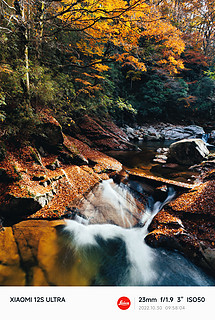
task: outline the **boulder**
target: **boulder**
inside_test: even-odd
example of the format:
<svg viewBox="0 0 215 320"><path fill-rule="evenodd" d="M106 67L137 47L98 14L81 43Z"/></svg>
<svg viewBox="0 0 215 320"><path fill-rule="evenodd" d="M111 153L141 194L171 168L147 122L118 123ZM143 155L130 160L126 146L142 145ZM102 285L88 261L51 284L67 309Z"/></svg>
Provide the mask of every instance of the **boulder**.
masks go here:
<svg viewBox="0 0 215 320"><path fill-rule="evenodd" d="M135 132L134 128L132 128L128 126L127 125L125 129L124 130L124 131L129 139L131 140L135 139Z"/></svg>
<svg viewBox="0 0 215 320"><path fill-rule="evenodd" d="M50 116L47 120L46 117L41 124L37 126L37 131L34 135L35 138L38 146L42 146L45 150L58 151L62 146L64 140L62 130L62 128L56 119Z"/></svg>
<svg viewBox="0 0 215 320"><path fill-rule="evenodd" d="M127 126L123 129L124 131L127 135L130 140L152 140L156 141L163 140L174 140L176 141L184 139L202 138L202 137L205 133L204 129L201 127L196 125L192 125L186 126L181 125L175 126L177 125L160 123L159 124L151 125L147 125L147 124L143 126L135 128L132 128Z"/></svg>
<svg viewBox="0 0 215 320"><path fill-rule="evenodd" d="M126 134L111 121L105 120L102 121L97 118L93 118L88 116L85 116L77 120L77 124L79 127L81 133L71 133L71 137L72 136L79 140L86 143L91 147L95 148L99 150L134 150L137 148L129 142L129 139Z"/></svg>
<svg viewBox="0 0 215 320"><path fill-rule="evenodd" d="M184 132L194 136L197 138L201 138L205 133L204 129L202 127L195 125L190 125L186 127L184 127Z"/></svg>
<svg viewBox="0 0 215 320"><path fill-rule="evenodd" d="M203 128L199 126L194 125L190 125L185 127L183 126L179 126L169 125L167 126L161 130L161 134L163 135L166 140L179 140L186 139L201 138L204 133L205 133Z"/></svg>
<svg viewBox="0 0 215 320"><path fill-rule="evenodd" d="M186 165L190 166L201 162L205 159L208 154L209 156L209 151L207 148L205 143L200 139L185 139L176 142L170 145L168 156L168 161L171 162L171 161L176 162L182 165Z"/></svg>

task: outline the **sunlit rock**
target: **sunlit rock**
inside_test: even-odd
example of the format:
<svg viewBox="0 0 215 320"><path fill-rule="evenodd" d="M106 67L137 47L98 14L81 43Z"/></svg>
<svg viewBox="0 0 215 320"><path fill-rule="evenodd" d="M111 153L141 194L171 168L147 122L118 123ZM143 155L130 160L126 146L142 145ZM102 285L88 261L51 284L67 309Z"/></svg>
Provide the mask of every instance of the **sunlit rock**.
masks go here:
<svg viewBox="0 0 215 320"><path fill-rule="evenodd" d="M200 139L185 139L176 142L170 145L168 156L168 158L169 162L174 161L180 164L185 165L191 165L200 163L209 154L209 150L207 148L205 143Z"/></svg>

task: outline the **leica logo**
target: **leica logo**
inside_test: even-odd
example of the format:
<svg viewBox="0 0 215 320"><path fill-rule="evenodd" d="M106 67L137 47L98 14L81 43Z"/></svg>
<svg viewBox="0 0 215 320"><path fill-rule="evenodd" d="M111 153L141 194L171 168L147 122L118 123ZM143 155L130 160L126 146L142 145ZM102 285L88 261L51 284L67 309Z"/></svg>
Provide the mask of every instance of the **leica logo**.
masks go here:
<svg viewBox="0 0 215 320"><path fill-rule="evenodd" d="M117 303L118 307L122 310L126 310L130 307L131 303L130 299L126 297L122 297L118 299Z"/></svg>

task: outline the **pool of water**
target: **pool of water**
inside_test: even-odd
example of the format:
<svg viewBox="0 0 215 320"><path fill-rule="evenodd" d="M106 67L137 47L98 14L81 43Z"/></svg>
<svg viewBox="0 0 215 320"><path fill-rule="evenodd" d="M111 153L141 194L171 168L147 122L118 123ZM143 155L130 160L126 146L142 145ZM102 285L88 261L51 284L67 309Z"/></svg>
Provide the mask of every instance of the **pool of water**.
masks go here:
<svg viewBox="0 0 215 320"><path fill-rule="evenodd" d="M142 141L135 144L141 149L138 151L111 151L106 153L113 157L122 163L127 169L131 168L140 170L145 173L151 175L158 176L163 178L170 179L181 182L185 182L194 183L198 178L199 174L189 169L189 167L179 165L171 167L164 164L159 164L153 161L154 158L157 153L158 148L163 148L163 147L167 148L175 141L167 140L163 141ZM214 152L215 148L213 147L209 147L210 152Z"/></svg>

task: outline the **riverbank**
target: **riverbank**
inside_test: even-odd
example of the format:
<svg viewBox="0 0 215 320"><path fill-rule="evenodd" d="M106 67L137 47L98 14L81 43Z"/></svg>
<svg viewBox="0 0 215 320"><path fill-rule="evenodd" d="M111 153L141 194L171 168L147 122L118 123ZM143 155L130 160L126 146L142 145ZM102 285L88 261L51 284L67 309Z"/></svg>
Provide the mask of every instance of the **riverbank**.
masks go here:
<svg viewBox="0 0 215 320"><path fill-rule="evenodd" d="M17 141L2 141L1 145L2 157L0 164L0 199L1 203L0 214L3 226L25 219L58 219L64 216L74 201L82 197L90 191L96 184L105 179L109 179L109 174L121 171L122 165L116 160L95 149L91 148L88 144L64 133L62 128L55 118L44 114L42 118L42 124L36 129L36 133L30 141L21 140ZM108 137L114 141L115 137Z"/></svg>
<svg viewBox="0 0 215 320"><path fill-rule="evenodd" d="M1 240L0 271L0 284L8 285L89 285L88 279L93 277L88 274L77 281L78 260L67 262L75 267L62 273L62 264L56 262L65 259L65 244L62 248L55 226L65 224L65 218L73 219L78 217L79 221L83 224L83 218L97 224L119 225L129 228L129 223L123 226L124 220L120 220L110 207L106 211L105 216L99 218L76 210L77 203L81 203L91 193L97 201L96 207L102 204L95 188L101 181L108 180L112 176L117 183L128 181L129 175L122 171L123 166L120 162L100 151L102 149L128 150L136 149L122 131L113 124L109 123L105 130L100 124L97 133L97 141L93 139L97 124L95 120L90 120L91 126L87 129L85 120L85 129L76 131L75 133L64 131L55 118L43 114L43 125L36 132L31 142L25 143L4 141L1 145L0 179L1 191L1 223L0 236ZM162 211L156 215L149 228L149 233L145 239L150 246L177 250L215 276L215 265L214 202L213 198L214 180L214 171L206 170L202 176L200 184L186 193L180 183L174 182L180 189L177 199L164 207ZM131 226L138 226L145 207L148 195L153 193L159 195L157 200L165 199L168 180L158 179L161 186L155 187L150 182L147 188L139 192L134 204L140 209L133 218ZM95 270L89 267L88 272L95 275ZM104 144L108 136L107 145Z"/></svg>
<svg viewBox="0 0 215 320"><path fill-rule="evenodd" d="M131 127L127 125L121 128L126 134L130 141L158 141L167 140L176 141L184 139L203 138L207 138L209 143L215 143L215 125L210 125L210 127L206 126L201 126L192 124L188 125L177 124L158 122L160 123L153 123L145 124L140 126L136 125L135 127Z"/></svg>

